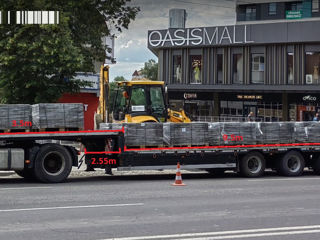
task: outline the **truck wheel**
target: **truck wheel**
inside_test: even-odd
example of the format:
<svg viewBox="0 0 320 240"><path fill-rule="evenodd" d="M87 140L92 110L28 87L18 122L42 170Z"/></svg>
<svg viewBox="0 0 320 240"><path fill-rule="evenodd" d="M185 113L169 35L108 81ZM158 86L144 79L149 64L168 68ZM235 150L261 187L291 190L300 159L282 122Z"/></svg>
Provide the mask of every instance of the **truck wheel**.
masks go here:
<svg viewBox="0 0 320 240"><path fill-rule="evenodd" d="M39 181L49 183L56 183L64 181L70 173L72 168L72 158L68 150L64 147L60 145L56 144L46 144L41 147L39 151L35 160L35 165L34 170L35 176Z"/></svg>
<svg viewBox="0 0 320 240"><path fill-rule="evenodd" d="M24 169L22 170L16 170L15 173L21 177L25 178L27 180L34 180L35 177L32 169Z"/></svg>
<svg viewBox="0 0 320 240"><path fill-rule="evenodd" d="M262 175L263 175L265 168L265 161L264 157L261 153L257 152L250 152L243 157L240 162L240 172L243 176L248 177L258 177Z"/></svg>
<svg viewBox="0 0 320 240"><path fill-rule="evenodd" d="M297 176L301 175L305 166L305 161L301 153L297 151L293 150L288 152L280 159L279 158L278 164L277 162L278 167L277 169L280 174L286 176Z"/></svg>

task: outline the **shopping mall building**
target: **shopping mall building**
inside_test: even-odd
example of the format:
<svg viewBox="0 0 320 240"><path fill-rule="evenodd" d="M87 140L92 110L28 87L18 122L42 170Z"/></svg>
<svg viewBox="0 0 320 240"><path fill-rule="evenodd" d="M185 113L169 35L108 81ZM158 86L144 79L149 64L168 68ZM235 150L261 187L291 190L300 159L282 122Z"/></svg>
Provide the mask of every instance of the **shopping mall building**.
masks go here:
<svg viewBox="0 0 320 240"><path fill-rule="evenodd" d="M169 94L170 104L173 108L183 108L195 120L212 120L241 119L247 116L250 111L259 119L265 121L310 120L316 112L320 111L320 23L319 0L287 1L253 1L247 0L236 3L236 24L232 26L221 26L189 28L172 28L161 30L152 30L148 32L148 48L158 56L159 68L159 79L166 82Z"/></svg>

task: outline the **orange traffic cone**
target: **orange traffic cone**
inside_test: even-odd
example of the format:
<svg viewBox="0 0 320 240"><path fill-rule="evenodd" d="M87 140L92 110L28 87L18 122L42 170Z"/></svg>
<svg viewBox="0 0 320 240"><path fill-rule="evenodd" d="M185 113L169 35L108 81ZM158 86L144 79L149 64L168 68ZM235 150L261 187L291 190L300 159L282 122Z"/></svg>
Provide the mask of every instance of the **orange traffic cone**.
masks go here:
<svg viewBox="0 0 320 240"><path fill-rule="evenodd" d="M184 186L186 185L182 182L182 178L180 170L180 164L178 161L177 165L176 174L175 183L171 184L174 186Z"/></svg>

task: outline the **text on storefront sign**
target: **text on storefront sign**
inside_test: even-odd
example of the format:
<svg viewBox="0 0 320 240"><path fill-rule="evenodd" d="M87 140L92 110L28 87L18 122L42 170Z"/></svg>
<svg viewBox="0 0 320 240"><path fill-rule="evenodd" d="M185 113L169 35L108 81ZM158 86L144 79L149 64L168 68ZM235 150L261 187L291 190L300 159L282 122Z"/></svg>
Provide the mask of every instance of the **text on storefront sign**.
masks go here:
<svg viewBox="0 0 320 240"><path fill-rule="evenodd" d="M156 30L149 32L148 40L150 45L153 47L161 47L186 46L190 45L194 46L201 45L209 45L232 44L236 44L251 43L255 42L249 39L247 25L235 26L216 27L185 29L176 29L160 30Z"/></svg>

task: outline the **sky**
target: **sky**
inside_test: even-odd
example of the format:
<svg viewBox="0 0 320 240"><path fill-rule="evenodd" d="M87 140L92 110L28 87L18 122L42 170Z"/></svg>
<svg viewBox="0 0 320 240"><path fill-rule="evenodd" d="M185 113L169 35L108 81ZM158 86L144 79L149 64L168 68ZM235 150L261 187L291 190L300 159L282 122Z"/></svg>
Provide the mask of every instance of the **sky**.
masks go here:
<svg viewBox="0 0 320 240"><path fill-rule="evenodd" d="M124 76L127 80L131 80L132 75L135 70L140 70L149 59L154 59L158 61L157 56L152 53L147 47L147 34L148 30L152 30L167 29L169 25L169 9L174 8L178 8L185 9L187 13L186 27L203 27L225 25L231 25L235 23L235 4L234 0L132 0L130 5L140 7L140 11L137 15L135 20L130 23L128 31L124 29L122 33L116 33L115 47L114 52L117 63L110 66L110 80L112 81L117 76Z"/></svg>

